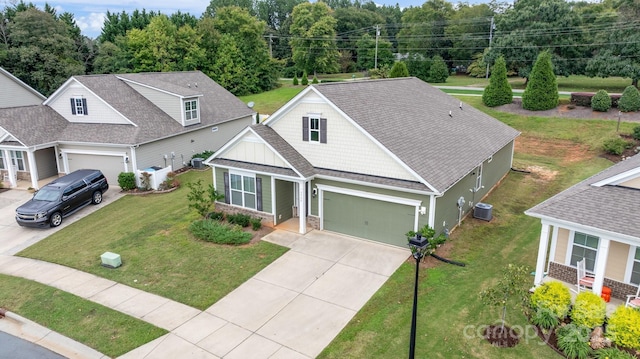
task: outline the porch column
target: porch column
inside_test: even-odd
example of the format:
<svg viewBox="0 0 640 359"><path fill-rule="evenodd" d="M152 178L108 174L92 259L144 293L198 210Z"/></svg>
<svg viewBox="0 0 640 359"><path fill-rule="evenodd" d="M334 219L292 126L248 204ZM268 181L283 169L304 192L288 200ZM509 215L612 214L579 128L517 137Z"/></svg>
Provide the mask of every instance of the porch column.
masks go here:
<svg viewBox="0 0 640 359"><path fill-rule="evenodd" d="M549 231L550 225L543 222L539 241L539 245L534 281L534 286L538 286L541 284L544 277L544 272L546 265L547 254L549 241Z"/></svg>
<svg viewBox="0 0 640 359"><path fill-rule="evenodd" d="M13 188L17 187L17 175L16 170L14 165L13 167L13 162L10 156L10 151L4 148L3 152L3 156L5 163L6 170L8 174L9 179L10 187Z"/></svg>
<svg viewBox="0 0 640 359"><path fill-rule="evenodd" d="M29 170L31 181L31 187L38 191L39 188L38 183L38 179L39 175L38 174L36 161L35 156L33 151L29 150L27 150L27 157L29 166Z"/></svg>
<svg viewBox="0 0 640 359"><path fill-rule="evenodd" d="M298 205L299 227L299 233L304 234L306 233L306 205L305 194L306 182L301 180L298 184L298 195L299 201Z"/></svg>
<svg viewBox="0 0 640 359"><path fill-rule="evenodd" d="M608 253L610 244L610 240L605 238L601 238L599 247L596 256L596 266L594 269L594 281L592 289L595 294L600 295L602 291L603 284L607 262Z"/></svg>

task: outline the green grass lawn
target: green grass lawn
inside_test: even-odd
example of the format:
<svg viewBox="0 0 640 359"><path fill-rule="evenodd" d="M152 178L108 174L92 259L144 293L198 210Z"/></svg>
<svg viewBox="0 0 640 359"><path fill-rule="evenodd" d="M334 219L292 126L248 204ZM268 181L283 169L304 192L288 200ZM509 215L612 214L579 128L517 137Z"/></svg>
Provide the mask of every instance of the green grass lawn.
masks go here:
<svg viewBox="0 0 640 359"><path fill-rule="evenodd" d="M188 227L198 216L194 210L189 209L186 197L188 190L186 183L202 178L205 183L212 183L211 171L198 172L192 171L178 177L182 184L181 188L171 193L141 196L126 196L26 249L18 255L60 264L109 279L177 301L203 310L230 292L285 252L286 248L265 242L237 247L213 244L197 240L188 232ZM100 255L107 251L122 255L123 266L117 269L108 269L100 265Z"/></svg>
<svg viewBox="0 0 640 359"><path fill-rule="evenodd" d="M24 279L4 275L0 275L0 306L84 344L110 357L119 356L163 335L167 332L142 321L92 302L54 288Z"/></svg>
<svg viewBox="0 0 640 359"><path fill-rule="evenodd" d="M619 77L599 78L597 77L593 78L584 76L573 75L568 77L557 76L558 90L568 92L596 92L601 89L603 89L610 93L622 93L624 89L631 84L631 80ZM432 85L455 86L484 87L489 83L488 79L482 78L475 78L462 75L450 76L445 84L434 84ZM509 81L513 89L525 89L525 79L518 77L510 77Z"/></svg>
<svg viewBox="0 0 640 359"><path fill-rule="evenodd" d="M301 85L295 86L291 85L291 81L281 81L282 86L276 89L258 94L243 96L239 97L244 103L255 102L254 110L262 114L272 114L288 101L294 97L306 87Z"/></svg>

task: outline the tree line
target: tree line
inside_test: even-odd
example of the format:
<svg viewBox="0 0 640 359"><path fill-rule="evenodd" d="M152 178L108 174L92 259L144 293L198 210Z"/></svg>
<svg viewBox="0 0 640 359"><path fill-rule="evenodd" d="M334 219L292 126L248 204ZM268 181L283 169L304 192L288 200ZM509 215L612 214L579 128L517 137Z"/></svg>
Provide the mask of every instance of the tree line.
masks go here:
<svg viewBox="0 0 640 359"><path fill-rule="evenodd" d="M236 95L260 92L276 87L278 76L295 77L305 72L309 74L365 71L389 68L398 60L405 63L410 75L427 79L433 59L443 59L449 69L453 68L482 77L499 56L503 56L508 74L527 78L538 53L549 51L556 75L620 76L630 78L635 86L640 75L640 3L636 0L604 0L600 2L576 2L564 0L520 0L511 4L496 0L483 4L460 3L455 6L445 0L429 0L417 7L377 6L373 1L345 0L329 0L310 3L305 0L212 0L201 16L179 12L167 15L145 9L118 13L107 12L101 34L95 40L82 35L72 13L59 14L48 4L41 11L31 3L21 2L6 6L0 13L0 65L45 95L49 95L70 76L82 74L200 70Z"/></svg>

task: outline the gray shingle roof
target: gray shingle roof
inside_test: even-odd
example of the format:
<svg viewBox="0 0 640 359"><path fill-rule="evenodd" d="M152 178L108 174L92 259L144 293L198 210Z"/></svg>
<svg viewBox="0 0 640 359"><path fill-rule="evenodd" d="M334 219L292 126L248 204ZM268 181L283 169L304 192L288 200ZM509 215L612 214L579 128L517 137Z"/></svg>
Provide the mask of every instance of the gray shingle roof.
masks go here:
<svg viewBox="0 0 640 359"><path fill-rule="evenodd" d="M248 108L244 103L201 72L150 73L115 75L111 74L99 75L75 76L77 80L130 120L137 125L70 123L47 106L33 106L9 109L0 109L0 126L6 129L28 146L59 141L65 141L89 143L134 145L153 141L204 127L220 124L228 121L253 115L254 111ZM184 127L136 91L118 76L159 88L183 96L203 95L199 99L201 124Z"/></svg>
<svg viewBox="0 0 640 359"><path fill-rule="evenodd" d="M320 93L333 103L414 171L439 191L444 192L476 167L518 136L519 132L471 106L464 104L461 109L459 100L416 78L393 79L334 83L313 85Z"/></svg>
<svg viewBox="0 0 640 359"><path fill-rule="evenodd" d="M258 164L239 161L217 158L215 158L208 163L220 166L238 168L247 170L252 171L283 175L291 177L299 177L292 169Z"/></svg>
<svg viewBox="0 0 640 359"><path fill-rule="evenodd" d="M573 186L526 211L526 214L536 217L549 217L559 220L634 237L640 240L640 212L638 212L638 203L640 203L640 190L610 185L598 187L591 185L593 184L632 169L640 167L640 154L619 163Z"/></svg>
<svg viewBox="0 0 640 359"><path fill-rule="evenodd" d="M283 156L288 163L297 171L305 177L309 177L313 176L315 172L313 166L296 150L277 133L272 128L259 124L251 125L251 129L267 143L276 150L276 152Z"/></svg>

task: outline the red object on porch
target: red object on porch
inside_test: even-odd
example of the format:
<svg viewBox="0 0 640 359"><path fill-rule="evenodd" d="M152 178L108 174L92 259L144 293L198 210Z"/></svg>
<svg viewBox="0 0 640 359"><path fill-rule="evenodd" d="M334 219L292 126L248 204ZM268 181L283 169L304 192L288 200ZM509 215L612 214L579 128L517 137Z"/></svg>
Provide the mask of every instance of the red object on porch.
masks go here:
<svg viewBox="0 0 640 359"><path fill-rule="evenodd" d="M601 297L606 303L610 302L611 294L611 288L607 287L608 286L603 286L602 288Z"/></svg>

